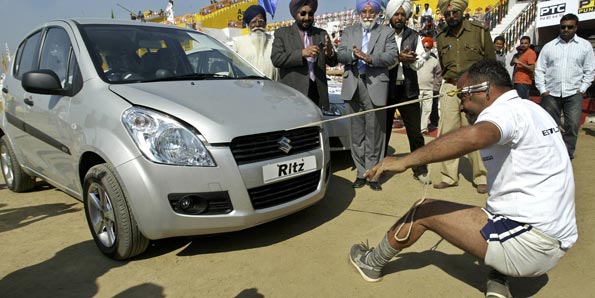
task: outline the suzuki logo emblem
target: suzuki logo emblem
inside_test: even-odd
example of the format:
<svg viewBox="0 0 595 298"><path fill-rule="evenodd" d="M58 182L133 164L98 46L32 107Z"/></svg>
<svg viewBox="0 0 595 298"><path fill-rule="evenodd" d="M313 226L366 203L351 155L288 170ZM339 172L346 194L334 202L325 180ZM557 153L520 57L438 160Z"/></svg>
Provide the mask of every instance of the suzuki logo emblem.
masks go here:
<svg viewBox="0 0 595 298"><path fill-rule="evenodd" d="M291 141L290 139L284 136L277 142L280 146L278 147L279 149L287 154L292 148L291 144L290 146Z"/></svg>

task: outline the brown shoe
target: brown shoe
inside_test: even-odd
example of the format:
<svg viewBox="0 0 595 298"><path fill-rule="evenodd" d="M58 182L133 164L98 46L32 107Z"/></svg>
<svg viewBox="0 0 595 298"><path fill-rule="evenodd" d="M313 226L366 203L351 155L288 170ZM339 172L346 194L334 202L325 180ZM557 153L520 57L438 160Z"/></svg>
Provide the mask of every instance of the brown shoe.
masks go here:
<svg viewBox="0 0 595 298"><path fill-rule="evenodd" d="M476 189L479 194L486 194L487 192L487 185L485 184L480 184L476 186Z"/></svg>
<svg viewBox="0 0 595 298"><path fill-rule="evenodd" d="M435 186L432 186L436 189L443 189L451 187L455 187L458 186L458 183L449 184L445 182L441 182L433 185Z"/></svg>

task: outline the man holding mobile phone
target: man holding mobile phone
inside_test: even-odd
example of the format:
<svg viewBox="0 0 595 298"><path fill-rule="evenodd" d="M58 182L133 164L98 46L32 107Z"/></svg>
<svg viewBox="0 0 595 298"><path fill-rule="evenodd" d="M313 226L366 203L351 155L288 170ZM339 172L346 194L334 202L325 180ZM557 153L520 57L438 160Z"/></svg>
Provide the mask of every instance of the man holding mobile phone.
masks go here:
<svg viewBox="0 0 595 298"><path fill-rule="evenodd" d="M280 77L279 81L297 90L307 96L326 113L330 107L328 92L328 85L326 75L326 65L334 66L338 64L337 57L327 32L314 26L314 15L318 6L318 0L292 0L289 5L291 15L295 18L295 22L292 26L275 29L271 59L275 67L279 68Z"/></svg>

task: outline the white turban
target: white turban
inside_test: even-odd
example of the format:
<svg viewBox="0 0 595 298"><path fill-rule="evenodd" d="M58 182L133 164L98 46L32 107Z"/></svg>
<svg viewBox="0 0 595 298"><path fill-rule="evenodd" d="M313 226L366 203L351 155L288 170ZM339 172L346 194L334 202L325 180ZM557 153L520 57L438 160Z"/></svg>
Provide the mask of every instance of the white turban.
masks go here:
<svg viewBox="0 0 595 298"><path fill-rule="evenodd" d="M397 11L402 6L408 19L411 15L411 4L410 0L390 0L387 5L386 10L386 14L388 19L392 18L392 17Z"/></svg>

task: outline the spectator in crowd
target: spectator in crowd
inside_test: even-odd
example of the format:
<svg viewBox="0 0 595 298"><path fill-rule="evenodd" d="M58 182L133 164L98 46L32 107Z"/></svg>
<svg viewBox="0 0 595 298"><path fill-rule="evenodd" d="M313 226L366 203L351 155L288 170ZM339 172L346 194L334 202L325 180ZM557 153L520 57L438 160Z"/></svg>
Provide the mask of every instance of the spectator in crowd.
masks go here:
<svg viewBox="0 0 595 298"><path fill-rule="evenodd" d="M273 64L270 58L272 50L273 37L269 34L265 32L267 24L266 12L262 6L256 5L252 5L246 9L243 15L243 24L250 29L250 34L236 37L233 38L232 44L232 48L269 78L275 80L279 80L278 69Z"/></svg>
<svg viewBox="0 0 595 298"><path fill-rule="evenodd" d="M166 21L170 24L175 24L174 13L173 9L173 5L174 1L173 0L169 0L167 4L164 12L166 19Z"/></svg>
<svg viewBox="0 0 595 298"><path fill-rule="evenodd" d="M504 65L505 65L506 61L506 52L504 48L505 44L505 40L503 36L499 35L495 37L493 42L494 44L496 56L496 60L500 62Z"/></svg>
<svg viewBox="0 0 595 298"><path fill-rule="evenodd" d="M476 63L458 79L456 94L462 98L461 108L474 125L459 128L451 133L440 137L414 152L402 158L387 157L365 175L370 179L377 179L385 172L402 172L413 166L445 160L480 149L488 167L489 195L485 208L441 200L425 199L418 202L390 228L376 248L370 248L364 244L353 245L349 254L350 261L366 281L374 282L382 280L382 268L402 250L411 246L428 230L434 233L483 262L492 269L488 276L486 297L511 297L506 276L538 276L544 274L554 267L578 239L575 212L575 190L572 166L565 154L566 149L558 132L546 135L541 131L549 131L557 125L545 111L532 102L520 99L512 88L511 79L504 65L490 58Z"/></svg>
<svg viewBox="0 0 595 298"><path fill-rule="evenodd" d="M436 55L432 53L433 44L434 44L432 37L423 37L422 42L426 55L422 56L425 60L423 66L419 69L417 73L420 92L420 98L429 98L439 94L442 79L441 74L441 68ZM437 128L438 122L438 98L434 98L431 100L425 100L421 102L421 120L420 125L422 134L425 134ZM431 117L432 113L435 108L435 115Z"/></svg>
<svg viewBox="0 0 595 298"><path fill-rule="evenodd" d="M543 47L537 60L535 71L535 84L542 97L541 105L554 119L561 128L570 159L573 159L577 140L582 111L582 102L587 90L592 83L595 75L595 58L592 46L590 42L576 35L579 19L575 14L565 14L560 21L560 35L555 39L549 42ZM561 113L563 113L564 123L561 123Z"/></svg>
<svg viewBox="0 0 595 298"><path fill-rule="evenodd" d="M537 54L531 47L531 40L529 36L523 36L520 40L520 44L518 48L518 52L514 55L510 64L514 66L513 75L514 88L522 99L529 99L529 95L533 82L533 73L535 69L535 65L537 58Z"/></svg>
<svg viewBox="0 0 595 298"><path fill-rule="evenodd" d="M421 14L421 22L422 24L426 24L427 21L432 21L433 19L433 12L431 8L430 7L429 3L425 3L424 6L424 8Z"/></svg>
<svg viewBox="0 0 595 298"><path fill-rule="evenodd" d="M325 30L314 27L314 15L318 6L318 0L291 0L289 4L290 13L295 20L293 25L275 30L271 56L272 64L279 69L280 77L279 81L297 90L307 96L326 113L330 109L329 104L328 86L326 74L326 65L333 66L337 65L337 56L328 34Z"/></svg>
<svg viewBox="0 0 595 298"><path fill-rule="evenodd" d="M386 10L387 17L390 17L390 25L395 31L396 44L399 49L399 61L394 67L390 68L389 77L389 92L387 105L391 105L419 98L420 92L418 82L418 76L417 71L423 64L427 60L423 58L427 55L424 50L420 36L416 31L406 26L407 21L411 16L411 4L410 0L390 0L387 5ZM398 107L399 112L405 126L411 152L423 146L425 141L421 131L420 125L421 111L420 103L413 103ZM427 165L421 165L412 169L415 178L424 184L430 184L431 180L428 176L428 172ZM392 127L395 112L397 108L388 108L386 118L386 128ZM391 134L388 130L386 134L385 151L386 155Z"/></svg>
<svg viewBox="0 0 595 298"><path fill-rule="evenodd" d="M451 91L455 90L458 79L473 63L486 58L495 59L495 49L489 31L485 29L481 23L463 20L463 14L468 4L468 0L440 0L437 5L445 17L448 27L437 36L439 56L444 82L441 89L441 97L440 101L441 117L438 134L443 135L462 126L467 126L468 122L459 109L461 101L458 97L449 95ZM433 188L440 189L457 186L459 177L458 169L459 159L443 161L440 165L442 176L440 183L435 183ZM472 168L473 181L478 193L486 193L486 171L478 151L468 153Z"/></svg>
<svg viewBox="0 0 595 298"><path fill-rule="evenodd" d="M397 62L398 52L395 40L395 31L386 26L378 24L379 16L382 6L381 0L356 0L356 8L361 22L344 29L342 39L337 51L338 59L340 63L344 64L344 71L341 98L347 102L351 112L361 112L385 106L387 101L388 85L389 77L387 68ZM360 188L366 185L365 172L370 169L384 157L386 128L386 110L380 110L351 118L351 152L357 171L357 176L353 184L353 188ZM381 187L377 180L372 180L368 182L371 189L380 191Z"/></svg>

